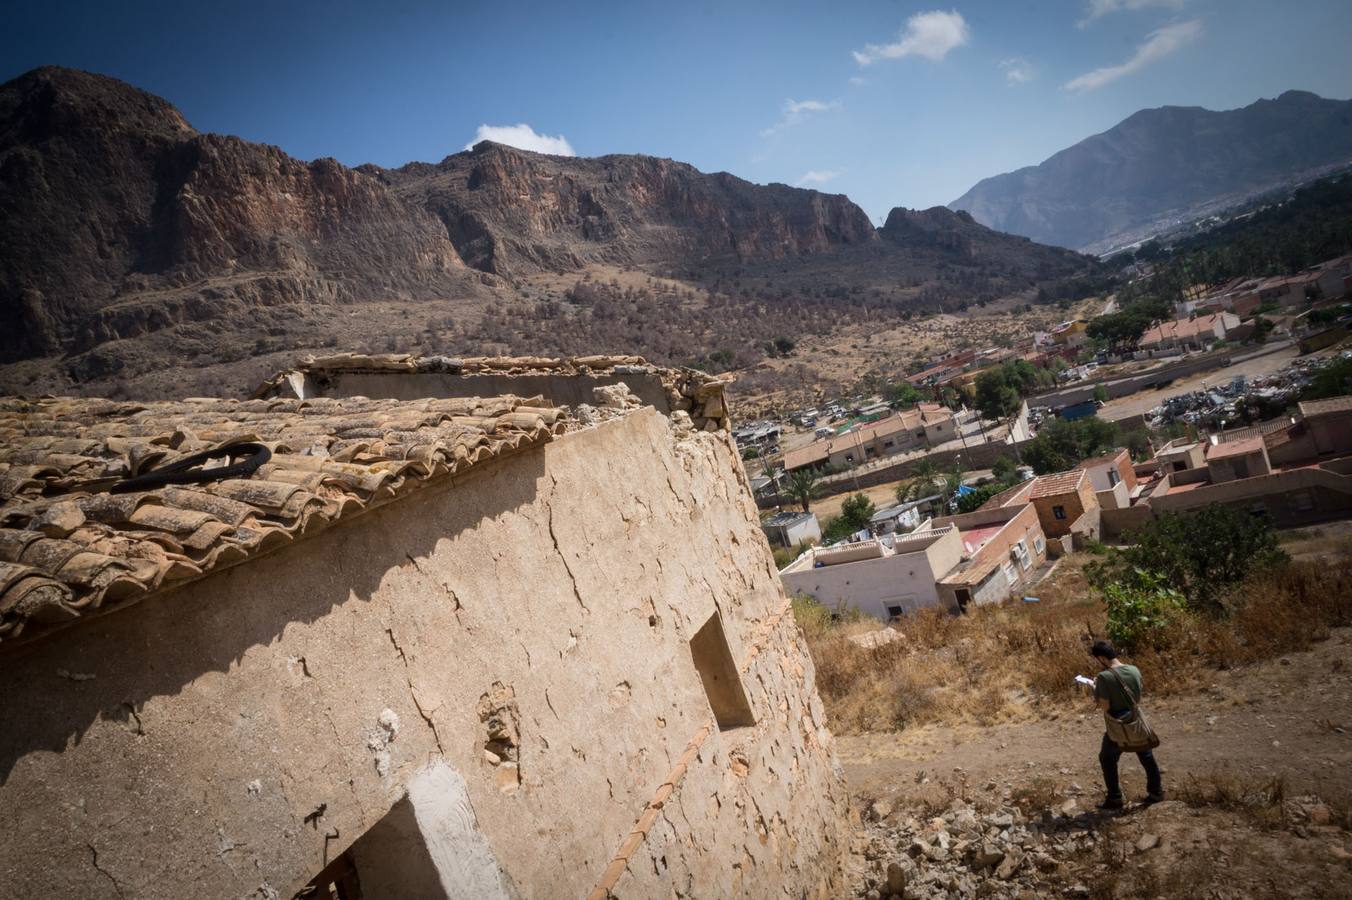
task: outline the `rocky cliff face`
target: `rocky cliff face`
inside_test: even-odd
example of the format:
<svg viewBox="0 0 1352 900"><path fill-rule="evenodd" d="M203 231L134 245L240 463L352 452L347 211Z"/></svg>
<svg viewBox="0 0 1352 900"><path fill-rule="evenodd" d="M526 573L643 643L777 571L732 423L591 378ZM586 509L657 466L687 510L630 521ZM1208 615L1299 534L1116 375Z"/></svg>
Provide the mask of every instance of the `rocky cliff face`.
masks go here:
<svg viewBox="0 0 1352 900"><path fill-rule="evenodd" d="M1352 161L1352 101L1327 100L1306 92L1288 91L1275 100L1261 100L1241 109L1217 112L1200 108L1166 107L1137 112L1113 128L1053 155L1041 164L983 180L949 206L970 212L979 223L1047 243L1099 251L1149 235L1152 231L1284 185L1303 180Z"/></svg>
<svg viewBox="0 0 1352 900"><path fill-rule="evenodd" d="M762 260L806 255L877 240L865 213L847 198L777 185L759 186L725 173L705 174L686 164L647 156L559 157L527 152L484 141L470 151L455 154L434 165L418 163L378 174L404 199L433 211L441 220L467 264L503 277L546 269L574 269L591 262L668 264L711 257Z"/></svg>
<svg viewBox="0 0 1352 900"><path fill-rule="evenodd" d="M292 159L278 148L196 131L168 102L111 78L44 67L0 86L0 364L0 391L106 390L110 378L131 394L170 360L187 372L277 353L273 368L321 346L380 351L459 340L458 352L534 352L543 336L585 319L555 285L541 307L524 307L525 282L537 273L580 271L596 265L629 265L699 285L686 303L707 303L683 331L701 336L698 348L668 341L667 361L696 359L724 333L722 318L752 311L766 320L796 302L804 327L827 331L841 316L877 316L877 309L949 309L1025 292L1085 269L1085 257L998 234L945 210L895 211L881 232L849 198L776 184L756 185L725 173L705 174L684 163L644 156L554 157L485 142L434 164L413 163L396 170ZM185 385L177 373L158 377L151 393L233 390L264 373L221 369ZM607 334L573 327L587 342L567 352L629 351ZM755 272L755 291L740 279ZM542 300L535 281L530 303Z"/></svg>
<svg viewBox="0 0 1352 900"><path fill-rule="evenodd" d="M394 196L378 179L326 159L304 164L272 147L195 131L169 103L107 77L58 69L39 69L0 87L0 360L88 348L108 340L135 336L175 322L245 313L249 307L294 304L320 299L342 302L378 295L409 298L469 291L478 278L465 268L440 223L429 213Z"/></svg>

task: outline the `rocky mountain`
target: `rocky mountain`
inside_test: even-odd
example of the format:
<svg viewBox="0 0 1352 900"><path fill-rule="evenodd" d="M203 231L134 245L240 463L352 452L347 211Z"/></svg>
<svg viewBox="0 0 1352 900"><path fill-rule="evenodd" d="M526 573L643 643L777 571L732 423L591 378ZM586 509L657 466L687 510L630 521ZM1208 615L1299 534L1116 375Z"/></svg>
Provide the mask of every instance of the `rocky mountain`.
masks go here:
<svg viewBox="0 0 1352 900"><path fill-rule="evenodd" d="M1264 192L1308 180L1352 162L1352 101L1328 100L1306 92L1288 91L1274 100L1263 99L1240 109L1219 112L1196 107L1165 107L1137 112L1116 126L1056 154L1040 164L982 180L949 207L969 211L978 223L1039 241L1098 253L1145 238L1160 229L1206 214Z"/></svg>
<svg viewBox="0 0 1352 900"><path fill-rule="evenodd" d="M431 341L497 344L459 347L458 352L528 352L539 336L571 323L581 342L589 334L556 277L609 266L669 275L696 286L682 304L690 315L704 315L701 340L716 340L717 304L757 304L767 322L768 283L777 303L798 303L803 327L831 328L840 316L818 314L854 300L850 317L906 307L952 308L1031 290L1086 271L1085 257L982 228L964 213L895 210L880 230L846 197L699 171L683 163L643 156L553 157L485 142L434 164L349 168L331 159L300 162L274 147L196 131L170 103L107 76L43 67L0 86L0 365L0 390L102 389L111 378L159 393L184 390L183 378L219 393L223 381L204 381L199 372L224 363L261 359L274 368L313 348L405 349ZM739 286L742 272L763 276L756 296ZM596 334L597 350L626 349L604 345L612 336ZM233 370L213 376L229 382L242 377Z"/></svg>
<svg viewBox="0 0 1352 900"><path fill-rule="evenodd" d="M324 158L305 164L272 147L195 131L168 102L105 76L43 67L0 87L0 361L87 348L191 320L245 318L259 313L280 321L275 309L322 302L343 303L378 296L409 300L472 291L479 277L464 266L440 222L427 211L396 196L376 178Z"/></svg>
<svg viewBox="0 0 1352 900"><path fill-rule="evenodd" d="M397 196L437 214L468 265L505 277L543 270L573 270L590 263L659 264L708 259L763 260L805 256L878 239L866 214L846 197L774 184L756 185L726 173L704 174L687 164L647 156L613 155L595 158L547 156L484 141L437 164L412 163L394 171L362 167L390 185Z"/></svg>

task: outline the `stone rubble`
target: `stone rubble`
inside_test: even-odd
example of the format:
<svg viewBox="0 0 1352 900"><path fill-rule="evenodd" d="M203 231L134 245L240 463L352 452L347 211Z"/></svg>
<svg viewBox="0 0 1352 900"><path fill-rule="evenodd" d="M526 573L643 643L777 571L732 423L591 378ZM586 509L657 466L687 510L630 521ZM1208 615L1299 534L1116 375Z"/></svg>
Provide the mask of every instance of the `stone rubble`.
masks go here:
<svg viewBox="0 0 1352 900"><path fill-rule="evenodd" d="M1076 852L1092 835L1076 834L1066 829L1067 819L1034 822L1027 819L1017 807L1003 805L983 810L975 804L956 798L942 814L925 821L899 815L893 820L894 802L882 799L872 804L868 812L874 821L862 852L869 869L863 873L861 896L874 900L897 897L906 900L977 897L1011 898L1042 895L1045 875L1056 873L1060 865L1056 858ZM1073 809L1073 800L1062 807Z"/></svg>

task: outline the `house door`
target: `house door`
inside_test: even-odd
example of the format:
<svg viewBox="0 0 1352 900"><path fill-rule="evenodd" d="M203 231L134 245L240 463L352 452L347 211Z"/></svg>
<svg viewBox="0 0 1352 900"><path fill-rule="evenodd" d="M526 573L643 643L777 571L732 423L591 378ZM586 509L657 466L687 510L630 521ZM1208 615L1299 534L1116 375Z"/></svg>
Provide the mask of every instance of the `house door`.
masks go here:
<svg viewBox="0 0 1352 900"><path fill-rule="evenodd" d="M965 588L957 588L955 594L960 612L965 612L971 601L971 593L969 589Z"/></svg>

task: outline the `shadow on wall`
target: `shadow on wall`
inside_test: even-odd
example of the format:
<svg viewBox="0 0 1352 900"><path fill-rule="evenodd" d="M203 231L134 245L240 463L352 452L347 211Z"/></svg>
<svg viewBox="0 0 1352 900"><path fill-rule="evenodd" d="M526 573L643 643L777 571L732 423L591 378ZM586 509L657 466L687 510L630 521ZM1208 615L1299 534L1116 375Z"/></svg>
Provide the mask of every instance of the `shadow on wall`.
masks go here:
<svg viewBox="0 0 1352 900"><path fill-rule="evenodd" d="M207 673L228 674L249 649L278 643L289 624L314 623L345 604L369 602L389 571L429 555L438 541L533 502L545 473L543 448L539 447L479 466L455 482L494 478L493 490L473 492L486 501L476 517L440 512L432 504L456 504L458 490L448 479L269 554L172 591L69 626L0 653L0 681L8 686L0 717L0 785L4 784L18 761L32 752L61 753L100 719L118 721L139 734L139 711L153 698L175 695ZM204 592L227 596L228 602L202 602ZM455 530L437 529L447 519L461 520Z"/></svg>

